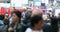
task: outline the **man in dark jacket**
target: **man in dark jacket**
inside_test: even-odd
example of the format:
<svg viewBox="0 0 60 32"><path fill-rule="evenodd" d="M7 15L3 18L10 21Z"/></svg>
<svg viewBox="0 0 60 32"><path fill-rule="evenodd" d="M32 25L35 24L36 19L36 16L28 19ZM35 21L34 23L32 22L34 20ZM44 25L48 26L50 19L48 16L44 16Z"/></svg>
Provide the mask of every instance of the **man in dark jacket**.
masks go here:
<svg viewBox="0 0 60 32"><path fill-rule="evenodd" d="M28 28L30 26L30 22L31 12L29 9L27 12L26 10L25 19L24 18L23 22Z"/></svg>
<svg viewBox="0 0 60 32"><path fill-rule="evenodd" d="M51 22L52 32L58 32L58 21L57 17L51 17Z"/></svg>

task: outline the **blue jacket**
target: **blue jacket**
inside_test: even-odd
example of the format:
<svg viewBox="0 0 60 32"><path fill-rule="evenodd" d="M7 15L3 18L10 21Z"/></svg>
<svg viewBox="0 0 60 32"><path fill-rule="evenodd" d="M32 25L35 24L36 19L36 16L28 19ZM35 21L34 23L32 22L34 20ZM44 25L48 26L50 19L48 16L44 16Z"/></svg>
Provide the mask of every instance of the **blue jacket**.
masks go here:
<svg viewBox="0 0 60 32"><path fill-rule="evenodd" d="M0 26L4 24L4 21L2 20L0 20Z"/></svg>

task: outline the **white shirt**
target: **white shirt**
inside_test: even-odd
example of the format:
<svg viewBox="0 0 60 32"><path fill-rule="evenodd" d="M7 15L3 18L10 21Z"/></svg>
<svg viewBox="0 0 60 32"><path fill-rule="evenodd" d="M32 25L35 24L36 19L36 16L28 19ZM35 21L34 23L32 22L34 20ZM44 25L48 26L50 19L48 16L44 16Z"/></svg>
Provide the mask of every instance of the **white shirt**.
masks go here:
<svg viewBox="0 0 60 32"><path fill-rule="evenodd" d="M24 32L43 32L43 30L33 30L30 28L26 28L28 29Z"/></svg>

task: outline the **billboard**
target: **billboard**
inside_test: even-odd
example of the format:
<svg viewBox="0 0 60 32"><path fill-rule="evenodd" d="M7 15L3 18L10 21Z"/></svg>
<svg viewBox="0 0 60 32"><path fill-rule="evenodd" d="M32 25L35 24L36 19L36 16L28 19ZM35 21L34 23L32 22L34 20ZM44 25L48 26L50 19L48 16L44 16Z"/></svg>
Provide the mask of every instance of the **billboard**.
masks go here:
<svg viewBox="0 0 60 32"><path fill-rule="evenodd" d="M38 2L36 2L35 1L34 6L41 6L41 4L38 0Z"/></svg>
<svg viewBox="0 0 60 32"><path fill-rule="evenodd" d="M23 0L25 1L21 0L11 0L12 7L13 6L17 7L21 7L25 4L28 4L28 0Z"/></svg>
<svg viewBox="0 0 60 32"><path fill-rule="evenodd" d="M0 7L10 8L8 7L10 7L10 3L0 3Z"/></svg>
<svg viewBox="0 0 60 32"><path fill-rule="evenodd" d="M10 0L0 0L0 3L10 3Z"/></svg>
<svg viewBox="0 0 60 32"><path fill-rule="evenodd" d="M40 6L41 4L40 0L34 0L34 6Z"/></svg>
<svg viewBox="0 0 60 32"><path fill-rule="evenodd" d="M0 0L0 7L10 8L8 7L10 7L10 1L12 0Z"/></svg>

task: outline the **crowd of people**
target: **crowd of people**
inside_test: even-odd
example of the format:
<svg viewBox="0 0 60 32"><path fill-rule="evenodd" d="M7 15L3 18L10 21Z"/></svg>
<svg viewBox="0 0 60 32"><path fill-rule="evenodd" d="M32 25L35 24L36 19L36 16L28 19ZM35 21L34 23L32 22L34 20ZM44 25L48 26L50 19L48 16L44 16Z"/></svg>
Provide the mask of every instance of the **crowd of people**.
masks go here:
<svg viewBox="0 0 60 32"><path fill-rule="evenodd" d="M47 13L47 18L46 20L44 16L43 18L43 15L41 11L42 10L35 11L25 10L22 12L21 12L17 10L13 10L15 11L11 12L11 16L7 15L0 15L0 32L59 32L59 27L60 21L59 23L60 19L59 21L60 17L60 13L58 17L55 17L53 14L51 18L50 16L51 15ZM44 21L44 19L45 19L45 20Z"/></svg>

